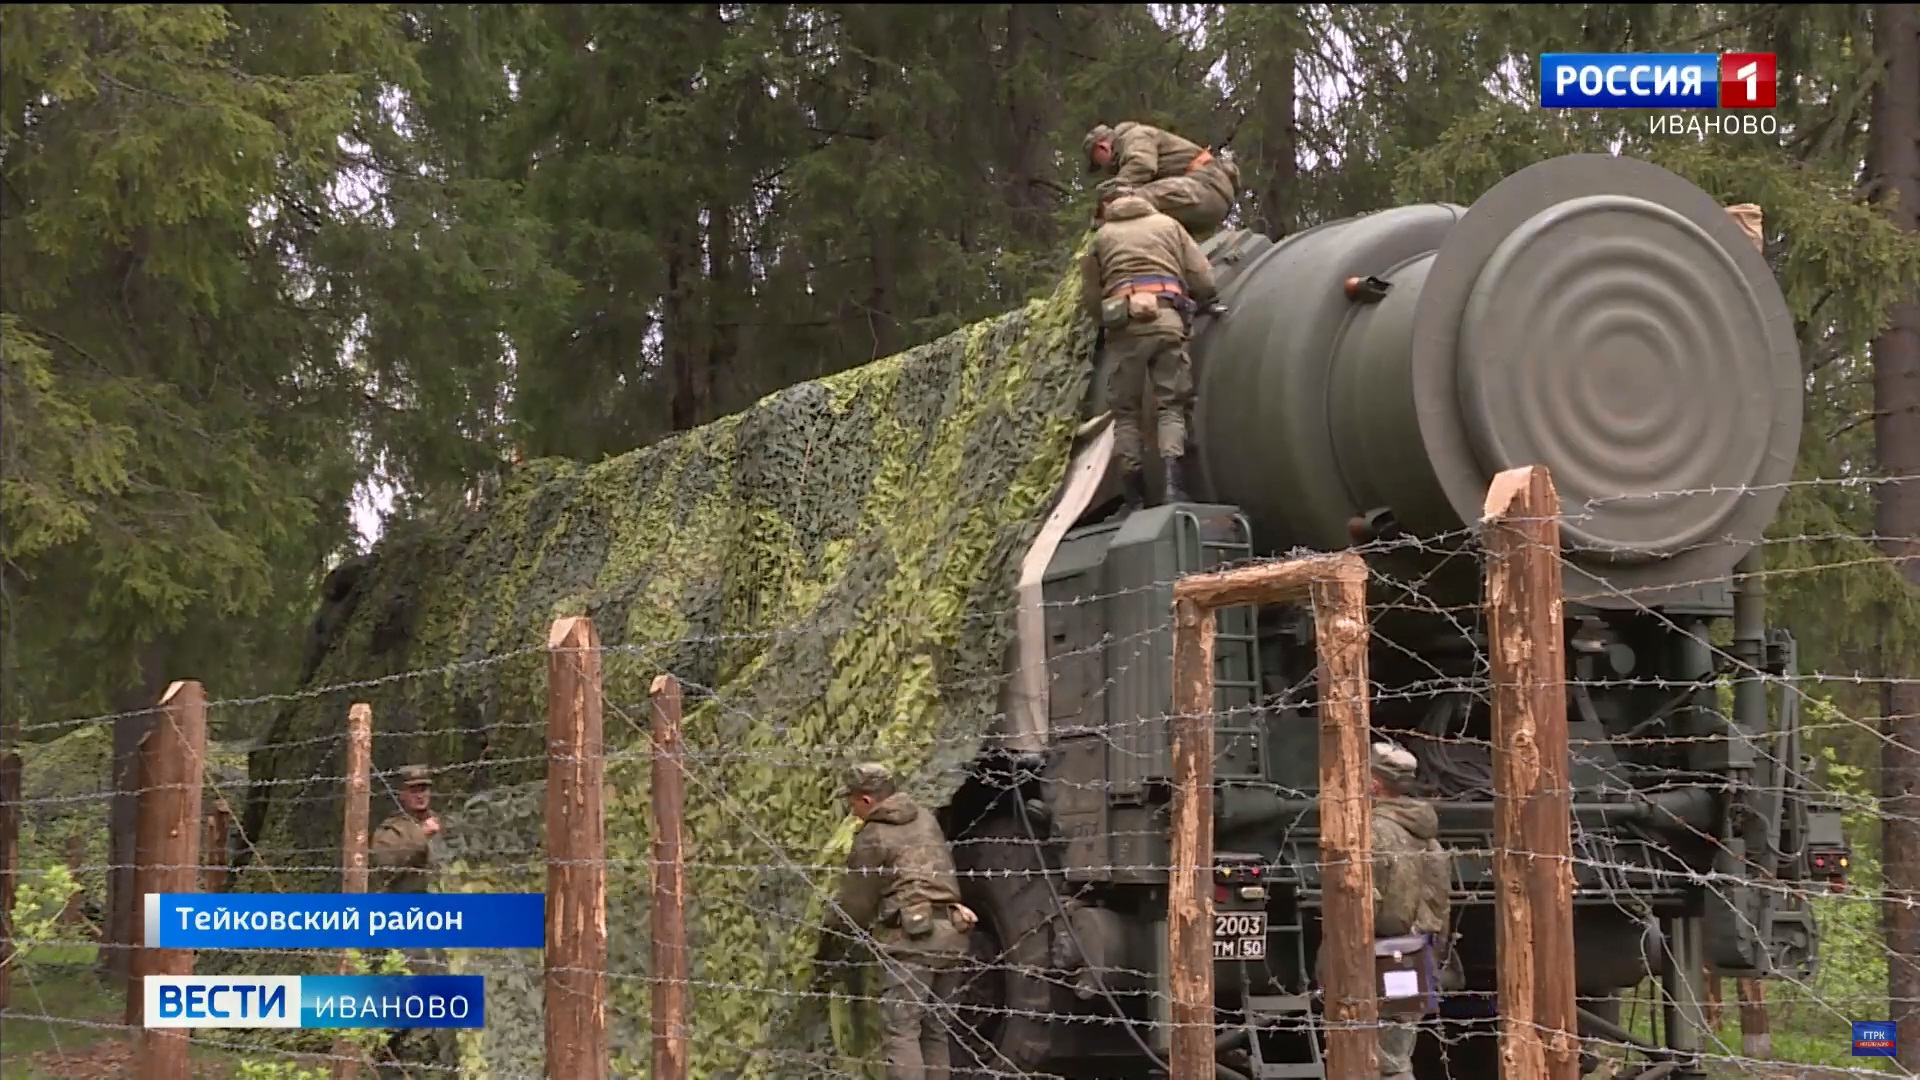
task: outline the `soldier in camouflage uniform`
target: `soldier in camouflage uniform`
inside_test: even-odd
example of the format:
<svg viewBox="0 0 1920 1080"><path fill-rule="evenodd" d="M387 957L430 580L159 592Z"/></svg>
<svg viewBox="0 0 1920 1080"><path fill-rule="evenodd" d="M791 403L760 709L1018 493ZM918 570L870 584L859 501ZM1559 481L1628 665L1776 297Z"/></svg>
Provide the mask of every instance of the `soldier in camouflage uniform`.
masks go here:
<svg viewBox="0 0 1920 1080"><path fill-rule="evenodd" d="M439 832L440 824L430 807L432 786L430 770L425 765L406 765L397 771L401 785L398 795L402 810L383 821L371 837L370 860L376 891L403 893L429 891L428 861L431 838Z"/></svg>
<svg viewBox="0 0 1920 1080"><path fill-rule="evenodd" d="M1412 754L1392 743L1383 741L1372 746L1373 802L1371 838L1374 858L1375 936L1379 938L1418 934L1433 935L1436 951L1449 946L1451 868L1449 855L1437 839L1438 817L1430 802L1406 794L1418 764ZM1412 1060L1419 1028L1411 1023L1384 1021L1378 1039L1379 1075L1390 1080L1412 1080Z"/></svg>
<svg viewBox="0 0 1920 1080"><path fill-rule="evenodd" d="M1110 174L1100 187L1124 184L1185 227L1195 238L1204 238L1223 224L1238 194L1238 167L1224 150L1218 155L1180 136L1138 122L1123 122L1115 126L1095 125L1087 134L1083 143L1090 171Z"/></svg>
<svg viewBox="0 0 1920 1080"><path fill-rule="evenodd" d="M429 767L415 764L398 769L400 811L384 820L372 834L369 849L370 886L376 891L395 893L421 893L430 891L429 862L431 838L440 832L440 822L431 809L432 781ZM423 1029L397 1029L377 1056L376 1073L386 1080L436 1074L419 1070L439 1054L437 1033ZM415 974L436 974L443 968L431 949L413 948L403 950L409 971Z"/></svg>
<svg viewBox="0 0 1920 1080"><path fill-rule="evenodd" d="M960 901L954 865L946 840L935 818L897 788L890 771L880 764L855 765L845 789L851 813L863 821L848 857L848 871L822 931L816 979L820 982L849 939L870 931L881 970L879 997L883 1016L888 1080L948 1080L950 1073L949 1031L953 1029L949 1004L958 989L969 930L976 924L975 914Z"/></svg>
<svg viewBox="0 0 1920 1080"><path fill-rule="evenodd" d="M1167 502L1187 502L1182 466L1186 445L1186 412L1194 393L1187 345L1193 316L1200 305L1212 306L1217 292L1209 264L1185 229L1123 184L1103 192L1097 218L1099 225L1082 265L1081 304L1100 324L1108 368L1107 403L1114 419L1114 459L1120 464L1127 508L1140 509L1146 499L1141 457L1141 390L1144 375L1151 382L1156 414L1156 446L1165 466Z"/></svg>

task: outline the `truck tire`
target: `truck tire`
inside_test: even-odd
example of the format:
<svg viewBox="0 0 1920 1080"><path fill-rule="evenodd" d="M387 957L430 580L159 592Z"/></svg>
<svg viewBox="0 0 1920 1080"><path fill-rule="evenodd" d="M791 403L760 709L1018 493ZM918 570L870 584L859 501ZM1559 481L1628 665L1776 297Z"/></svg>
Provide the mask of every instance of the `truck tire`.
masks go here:
<svg viewBox="0 0 1920 1080"><path fill-rule="evenodd" d="M955 1075L1001 1076L1037 1071L1051 1053L1055 983L1043 978L1050 962L1050 927L1056 907L1045 877L1045 863L1040 846L1030 837L1011 798L997 799L976 822L963 829L952 846L963 898L980 919L970 938L970 960L957 1004L962 1025L951 1058Z"/></svg>

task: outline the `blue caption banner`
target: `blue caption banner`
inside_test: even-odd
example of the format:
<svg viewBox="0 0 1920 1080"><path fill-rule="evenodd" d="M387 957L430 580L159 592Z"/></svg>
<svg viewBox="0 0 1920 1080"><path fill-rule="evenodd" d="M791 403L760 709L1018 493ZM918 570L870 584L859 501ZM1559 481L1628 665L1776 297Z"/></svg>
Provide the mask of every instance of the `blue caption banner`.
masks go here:
<svg viewBox="0 0 1920 1080"><path fill-rule="evenodd" d="M150 1028L475 1028L484 1025L484 977L476 975L373 975L267 976L155 975L143 979L143 1025Z"/></svg>
<svg viewBox="0 0 1920 1080"><path fill-rule="evenodd" d="M1719 64L1717 54L1594 54L1544 53L1539 60L1540 106L1544 108L1716 108L1719 100Z"/></svg>
<svg viewBox="0 0 1920 1080"><path fill-rule="evenodd" d="M544 946L544 895L539 893L440 893L382 894L304 893L192 894L146 894L145 899L145 945L150 948L231 949L540 948Z"/></svg>
<svg viewBox="0 0 1920 1080"><path fill-rule="evenodd" d="M300 1026L304 1028L476 1028L484 1025L484 976L474 975L330 975L300 977Z"/></svg>
<svg viewBox="0 0 1920 1080"><path fill-rule="evenodd" d="M1852 1057L1896 1057L1897 1037L1895 1025L1889 1021L1852 1021Z"/></svg>

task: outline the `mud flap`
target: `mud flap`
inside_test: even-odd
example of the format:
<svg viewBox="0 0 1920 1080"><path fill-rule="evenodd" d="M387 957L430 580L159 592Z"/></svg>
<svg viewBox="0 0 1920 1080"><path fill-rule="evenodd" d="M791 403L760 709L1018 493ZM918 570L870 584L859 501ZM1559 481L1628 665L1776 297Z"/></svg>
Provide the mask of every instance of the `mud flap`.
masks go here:
<svg viewBox="0 0 1920 1080"><path fill-rule="evenodd" d="M1050 725L1042 580L1063 538L1106 486L1114 441L1110 415L1104 413L1084 423L1076 434L1076 447L1053 507L1023 559L1017 593L1016 629L1007 664L1013 675L1002 694L1002 714L1007 718L1009 747L1020 752L1043 752L1047 744Z"/></svg>

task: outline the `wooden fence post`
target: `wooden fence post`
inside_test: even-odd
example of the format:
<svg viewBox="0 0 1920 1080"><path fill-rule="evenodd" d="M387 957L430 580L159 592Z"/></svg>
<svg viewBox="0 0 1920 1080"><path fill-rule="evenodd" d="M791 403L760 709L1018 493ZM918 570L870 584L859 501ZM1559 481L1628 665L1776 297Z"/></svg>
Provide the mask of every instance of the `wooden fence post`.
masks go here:
<svg viewBox="0 0 1920 1080"><path fill-rule="evenodd" d="M1765 981L1757 978L1736 979L1741 1027L1742 1055L1751 1059L1765 1061L1771 1059L1770 1030Z"/></svg>
<svg viewBox="0 0 1920 1080"><path fill-rule="evenodd" d="M1212 825L1214 736L1212 659L1216 626L1213 611L1192 600L1177 598L1174 603L1174 632L1172 654L1173 717L1170 741L1172 796L1168 896L1168 957L1171 1003L1170 1071L1172 1080L1201 1080L1214 1074L1212 911Z"/></svg>
<svg viewBox="0 0 1920 1080"><path fill-rule="evenodd" d="M206 722L204 691L197 681L175 681L161 698L159 715L142 740L140 806L136 844L135 892L138 936L134 939L133 977L128 980L127 1019L130 1027L142 1026L144 977L191 974L195 957L192 949L154 948L146 944L159 929L147 925L147 894L192 893L198 884ZM189 1075L189 1030L141 1027L136 1070L141 1080L185 1080Z"/></svg>
<svg viewBox="0 0 1920 1080"><path fill-rule="evenodd" d="M547 885L545 900L545 1043L547 1076L567 1080L604 1080L609 1075L605 1026L607 947L604 842L604 781L601 661L598 636L589 618L576 616L555 620L548 639L548 773L546 793Z"/></svg>
<svg viewBox="0 0 1920 1080"><path fill-rule="evenodd" d="M1483 511L1486 562L1484 604L1491 655L1498 992L1503 1075L1578 1080L1578 1032L1575 1002L1568 748L1558 500L1546 467L1528 466L1502 471L1491 483Z"/></svg>
<svg viewBox="0 0 1920 1080"><path fill-rule="evenodd" d="M1322 862L1322 977L1325 1005L1328 1080L1376 1080L1377 1007L1372 950L1373 925L1368 748L1366 565L1358 554L1343 553L1185 576L1173 588L1173 794L1168 915L1168 964L1172 995L1171 1080L1211 1080L1215 1076L1212 908L1213 613L1219 608L1254 603L1311 603L1314 612L1320 690L1319 805Z"/></svg>
<svg viewBox="0 0 1920 1080"><path fill-rule="evenodd" d="M228 876L230 857L229 847L231 808L224 798L216 798L214 807L205 814L201 844L202 865L200 879L200 889L204 892L218 892L224 888Z"/></svg>
<svg viewBox="0 0 1920 1080"><path fill-rule="evenodd" d="M652 1080L688 1080L686 1011L689 968L685 932L685 874L682 851L684 824L684 749L681 736L682 694L678 679L665 673L655 678L650 689L653 747L651 781L653 880L651 915L653 944L652 1029Z"/></svg>
<svg viewBox="0 0 1920 1080"><path fill-rule="evenodd" d="M340 892L348 894L364 894L368 886L368 850L370 819L371 709L367 703L354 703L349 708L345 754L345 799L341 855L342 875ZM358 1047L344 1035L335 1040L332 1075L338 1080L353 1080L359 1071ZM351 950L343 950L339 964L340 974L350 973Z"/></svg>
<svg viewBox="0 0 1920 1080"><path fill-rule="evenodd" d="M22 761L20 755L10 749L0 751L0 1010L4 1010L9 1002L11 962L14 951L14 944L11 912L16 891L19 856L19 826L22 796Z"/></svg>

